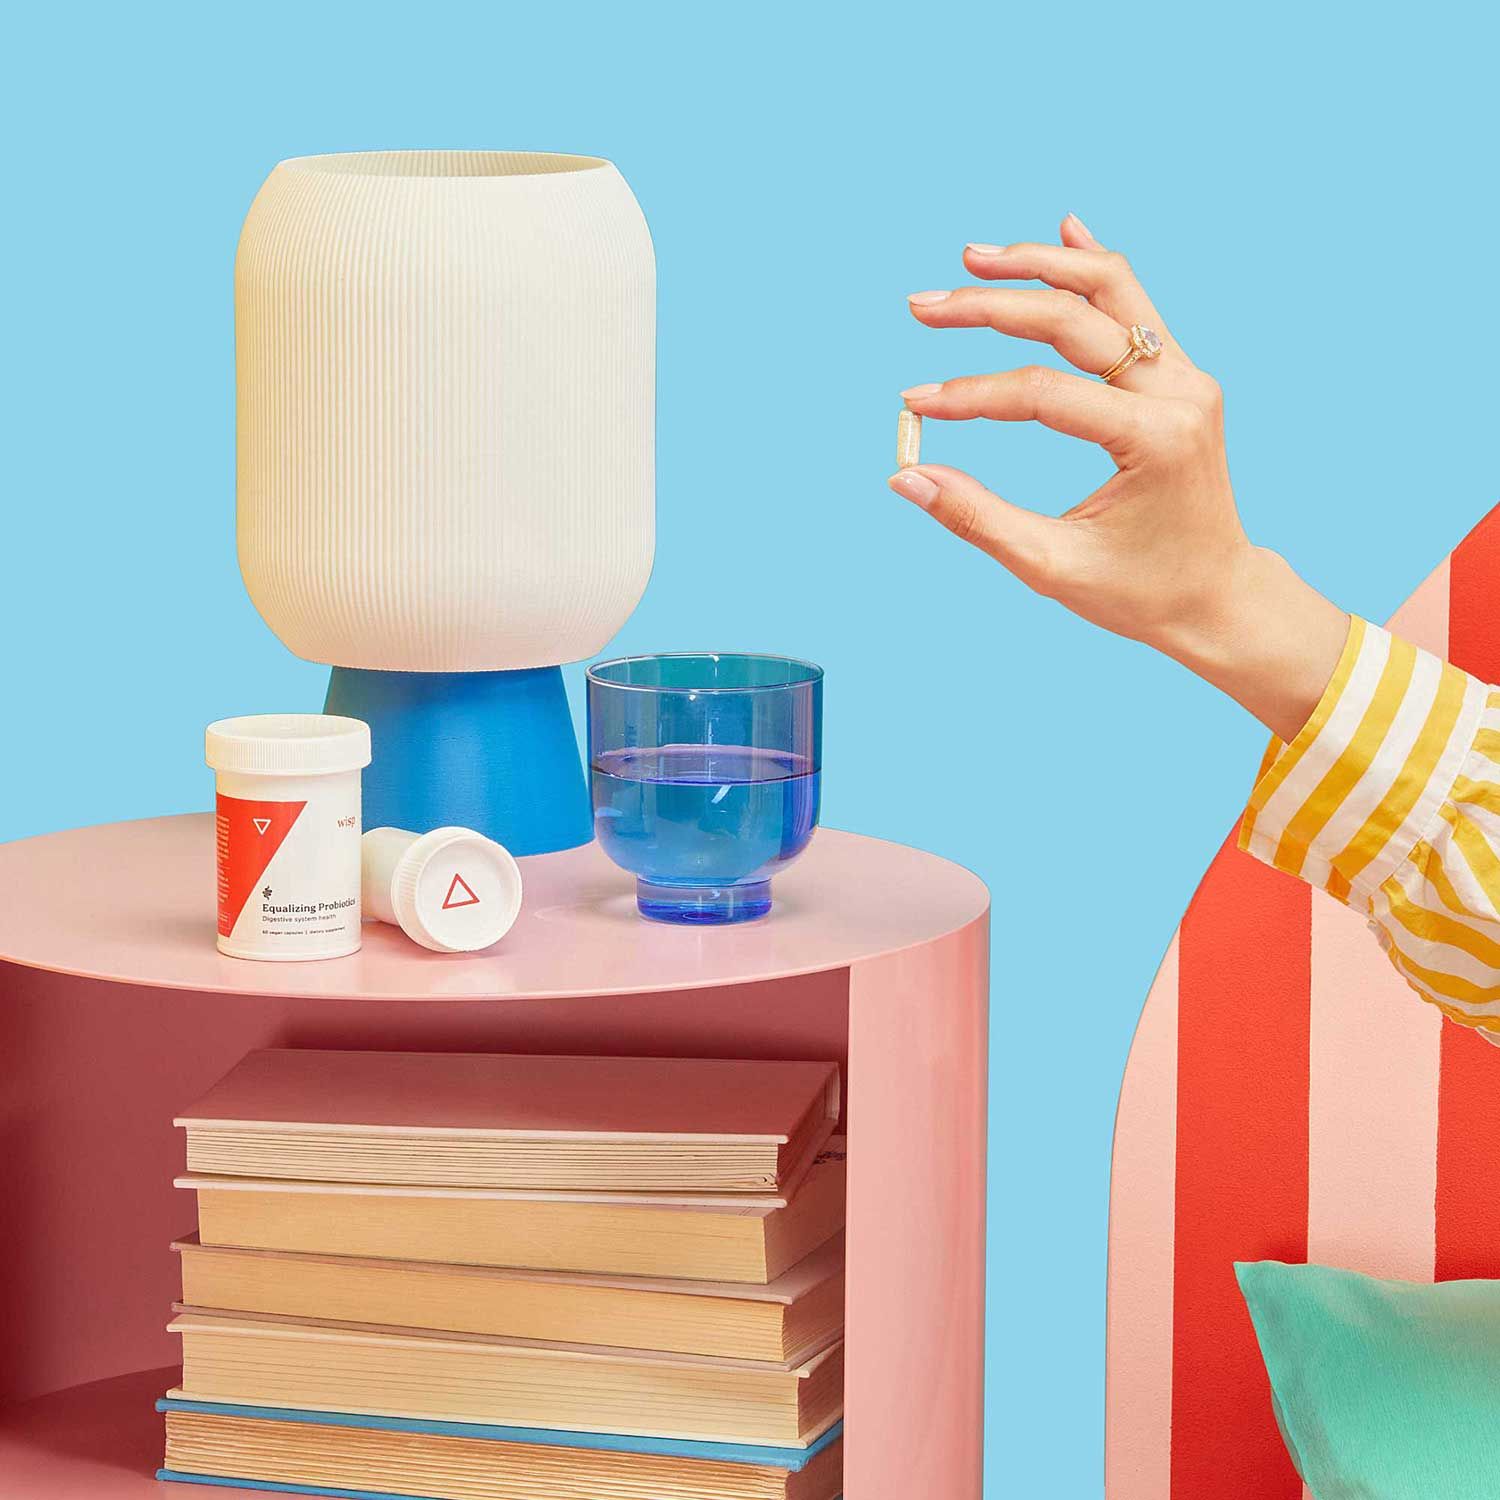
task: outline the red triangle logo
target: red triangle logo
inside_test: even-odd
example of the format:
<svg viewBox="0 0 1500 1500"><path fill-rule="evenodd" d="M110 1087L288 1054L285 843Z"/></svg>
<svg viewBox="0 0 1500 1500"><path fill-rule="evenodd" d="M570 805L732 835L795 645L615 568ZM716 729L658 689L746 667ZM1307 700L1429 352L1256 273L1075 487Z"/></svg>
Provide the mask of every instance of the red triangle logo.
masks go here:
<svg viewBox="0 0 1500 1500"><path fill-rule="evenodd" d="M442 906L443 910L471 906L479 903L480 899L463 879L460 874L455 873Z"/></svg>
<svg viewBox="0 0 1500 1500"><path fill-rule="evenodd" d="M266 834L271 825L271 819L258 817L251 820L258 833L262 836Z"/></svg>

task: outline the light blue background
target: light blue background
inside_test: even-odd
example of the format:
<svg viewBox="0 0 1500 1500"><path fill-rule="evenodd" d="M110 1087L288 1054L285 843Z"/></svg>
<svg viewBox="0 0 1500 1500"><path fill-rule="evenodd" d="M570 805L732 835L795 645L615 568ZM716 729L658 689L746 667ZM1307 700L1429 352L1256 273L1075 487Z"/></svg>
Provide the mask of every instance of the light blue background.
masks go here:
<svg viewBox="0 0 1500 1500"><path fill-rule="evenodd" d="M1138 1006L1177 917L1245 794L1263 735L1240 711L1172 666L1040 603L886 490L901 386L1029 358L989 333L928 333L907 317L903 294L959 280L962 242L1046 237L1069 208L1132 258L1178 337L1227 386L1233 468L1248 527L1344 604L1382 619L1496 498L1492 26L1470 9L1431 4L1398 29L1312 5L1214 7L1179 5L821 7L341 5L32 9L8 21L0 329L4 360L0 554L0 837L206 806L200 730L219 714L318 705L325 671L292 659L260 623L240 586L233 551L232 257L241 217L270 166L293 153L370 147L470 145L594 151L617 161L651 220L660 275L659 546L654 581L619 648L743 647L810 655L828 668L827 822L928 846L981 872L995 895L989 1463L992 1495L1087 1495L1100 1489L1107 1161L1115 1096ZM1047 433L929 427L926 456L969 464L1010 499L1061 509L1108 473L1102 456Z"/></svg>

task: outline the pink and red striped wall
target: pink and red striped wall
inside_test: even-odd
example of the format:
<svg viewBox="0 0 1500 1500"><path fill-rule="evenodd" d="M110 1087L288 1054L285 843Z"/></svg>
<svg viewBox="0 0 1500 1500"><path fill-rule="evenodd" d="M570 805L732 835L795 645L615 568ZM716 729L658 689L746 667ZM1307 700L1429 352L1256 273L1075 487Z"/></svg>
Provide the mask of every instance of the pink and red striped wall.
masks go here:
<svg viewBox="0 0 1500 1500"><path fill-rule="evenodd" d="M1300 1500L1302 1489L1278 1435L1254 1334L1233 1277L1232 1261L1269 1258L1323 1262L1414 1281L1500 1275L1500 1176L1494 1165L1493 1118L1500 1091L1500 1049L1442 1018L1407 989L1356 912L1237 851L1232 836L1210 866L1180 925L1150 992L1128 1062L1116 1124L1110 1227L1106 1489L1108 1500ZM1392 619L1392 629L1492 683L1500 682L1500 514L1497 507Z"/></svg>

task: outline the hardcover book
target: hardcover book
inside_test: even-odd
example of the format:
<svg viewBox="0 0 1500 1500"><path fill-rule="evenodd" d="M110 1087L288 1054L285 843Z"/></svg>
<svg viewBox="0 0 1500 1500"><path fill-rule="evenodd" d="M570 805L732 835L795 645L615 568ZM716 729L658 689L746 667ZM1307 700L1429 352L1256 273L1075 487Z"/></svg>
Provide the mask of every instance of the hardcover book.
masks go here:
<svg viewBox="0 0 1500 1500"><path fill-rule="evenodd" d="M420 1333L406 1328L380 1328L180 1311L168 1328L183 1339L182 1387L168 1394L182 1399L680 1439L806 1448L842 1416L843 1346L838 1342L799 1365L713 1359L655 1352L551 1345L479 1335Z"/></svg>
<svg viewBox="0 0 1500 1500"><path fill-rule="evenodd" d="M601 1500L833 1500L842 1487L842 1423L802 1449L580 1434L558 1431L252 1407L169 1398L157 1404L166 1415L166 1461L158 1479L366 1500L391 1500L418 1495L434 1500L552 1500L561 1495L585 1495Z"/></svg>
<svg viewBox="0 0 1500 1500"><path fill-rule="evenodd" d="M602 1345L775 1362L800 1359L827 1345L843 1327L844 1245L840 1234L767 1285L623 1277L241 1249L201 1244L196 1236L173 1245L181 1260L183 1303L201 1309L495 1335L565 1343Z"/></svg>
<svg viewBox="0 0 1500 1500"><path fill-rule="evenodd" d="M839 1070L834 1063L702 1059L330 1051L271 1049L251 1053L174 1122L187 1132L187 1164L191 1173L332 1182L613 1192L730 1193L792 1191L836 1126L840 1099Z"/></svg>
<svg viewBox="0 0 1500 1500"><path fill-rule="evenodd" d="M177 1178L177 1185L197 1192L200 1241L205 1245L352 1257L761 1284L774 1280L844 1229L846 1162L841 1138L820 1154L799 1190L789 1199L635 1198L470 1188L290 1182L225 1176Z"/></svg>

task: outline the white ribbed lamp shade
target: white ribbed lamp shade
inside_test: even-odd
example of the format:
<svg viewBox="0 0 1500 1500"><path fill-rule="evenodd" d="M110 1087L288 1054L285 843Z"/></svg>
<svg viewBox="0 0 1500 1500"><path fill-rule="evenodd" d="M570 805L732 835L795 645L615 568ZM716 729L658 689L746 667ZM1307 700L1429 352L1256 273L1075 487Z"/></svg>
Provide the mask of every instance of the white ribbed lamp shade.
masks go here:
<svg viewBox="0 0 1500 1500"><path fill-rule="evenodd" d="M647 226L627 183L606 160L525 152L364 152L295 159L277 165L252 204L240 240L235 277L238 420L238 550L246 588L265 621L297 656L338 666L422 672L490 671L552 665L597 653L637 605L651 569L654 545L654 260Z"/></svg>

